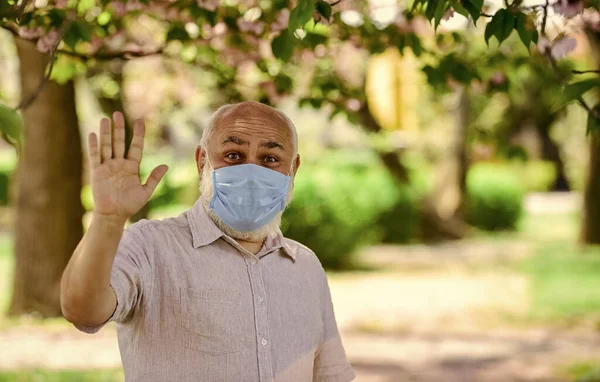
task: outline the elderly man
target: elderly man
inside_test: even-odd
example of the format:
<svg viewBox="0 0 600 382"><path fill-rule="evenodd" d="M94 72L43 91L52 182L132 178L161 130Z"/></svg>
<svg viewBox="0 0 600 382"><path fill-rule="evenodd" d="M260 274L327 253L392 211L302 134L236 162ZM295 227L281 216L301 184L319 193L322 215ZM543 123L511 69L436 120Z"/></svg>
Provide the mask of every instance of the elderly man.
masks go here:
<svg viewBox="0 0 600 382"><path fill-rule="evenodd" d="M119 345L127 381L224 381L305 381L342 382L354 380L355 375L346 358L336 323L326 276L315 254L305 246L283 237L279 229L281 214L291 198L294 177L300 164L295 127L286 116L274 109L258 103L248 102L221 107L214 115L195 154L200 180L201 197L190 210L177 217L160 221L144 220L124 229L125 222L145 204L168 169L163 165L153 170L145 185L139 181L139 167L143 150L144 124L136 121L130 150L125 156L125 133L122 113L114 113L112 139L109 119L101 120L99 144L95 133L89 136L89 156L95 208L91 225L75 251L62 277L61 302L64 316L80 330L94 334L108 321L117 321Z"/></svg>

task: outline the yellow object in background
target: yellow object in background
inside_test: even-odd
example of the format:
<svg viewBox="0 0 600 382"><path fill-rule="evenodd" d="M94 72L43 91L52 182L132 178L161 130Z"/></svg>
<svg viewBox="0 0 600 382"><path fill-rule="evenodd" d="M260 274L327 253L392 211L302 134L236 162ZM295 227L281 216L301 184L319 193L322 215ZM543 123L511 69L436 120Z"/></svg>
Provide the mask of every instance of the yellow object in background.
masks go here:
<svg viewBox="0 0 600 382"><path fill-rule="evenodd" d="M397 48L390 48L383 53L371 56L367 67L366 82L366 93L370 110L377 121L386 130L414 130L418 128L417 108L419 96L419 73L416 67L416 60L410 51L406 50L404 56L401 56Z"/></svg>

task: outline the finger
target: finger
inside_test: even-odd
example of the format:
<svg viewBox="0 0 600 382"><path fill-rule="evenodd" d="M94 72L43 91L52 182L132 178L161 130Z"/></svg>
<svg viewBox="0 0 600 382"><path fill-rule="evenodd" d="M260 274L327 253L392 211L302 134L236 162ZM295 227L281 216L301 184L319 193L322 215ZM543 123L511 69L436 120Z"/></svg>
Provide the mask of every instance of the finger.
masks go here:
<svg viewBox="0 0 600 382"><path fill-rule="evenodd" d="M160 165L154 169L151 173L144 186L146 190L149 198L154 191L161 180L168 170L168 166L164 165Z"/></svg>
<svg viewBox="0 0 600 382"><path fill-rule="evenodd" d="M128 159L134 160L138 162L141 162L144 145L145 128L143 120L137 120L134 124L134 132L130 148L128 154Z"/></svg>
<svg viewBox="0 0 600 382"><path fill-rule="evenodd" d="M114 125L113 123L112 145L114 158L123 158L125 151L125 125L124 118L123 114L119 112L114 112L113 117Z"/></svg>
<svg viewBox="0 0 600 382"><path fill-rule="evenodd" d="M112 158L112 151L110 133L110 121L106 118L102 118L100 126L100 141L101 163Z"/></svg>
<svg viewBox="0 0 600 382"><path fill-rule="evenodd" d="M92 169L97 167L101 164L100 155L98 148L98 141L97 137L95 133L90 133L88 137L88 158L90 166Z"/></svg>

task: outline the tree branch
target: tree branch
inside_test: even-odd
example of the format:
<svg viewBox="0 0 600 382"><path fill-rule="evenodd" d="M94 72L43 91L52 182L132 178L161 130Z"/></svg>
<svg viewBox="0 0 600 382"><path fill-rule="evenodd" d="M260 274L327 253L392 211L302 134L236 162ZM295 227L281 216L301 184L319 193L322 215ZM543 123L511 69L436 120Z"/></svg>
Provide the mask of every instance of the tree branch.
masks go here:
<svg viewBox="0 0 600 382"><path fill-rule="evenodd" d="M600 74L600 70L587 70L583 71L575 70L570 71L574 74L584 74L593 73Z"/></svg>
<svg viewBox="0 0 600 382"><path fill-rule="evenodd" d="M65 55L76 58L83 60L81 61L98 60L102 61L107 60L118 59L127 60L127 59L143 57L157 55L164 53L164 46L156 50L148 52L138 51L129 51L107 52L103 52L91 54L86 54L68 50L60 49L58 51L59 54Z"/></svg>
<svg viewBox="0 0 600 382"><path fill-rule="evenodd" d="M21 4L17 9L17 18L19 21L24 12L27 6L31 0L23 0Z"/></svg>
<svg viewBox="0 0 600 382"><path fill-rule="evenodd" d="M550 63L553 70L557 75L559 79L562 84L566 84L568 81L561 72L559 68L556 60L552 54L552 46L549 41L548 44L544 50L543 55L547 58ZM544 5L542 6L543 10L543 16L541 33L543 37L547 39L546 34L546 28L548 16L548 8L550 5L550 0L546 0ZM600 113L598 113L587 104L583 98L580 96L576 98L576 99L580 106L596 118L600 119ZM578 71L573 71L573 73L579 74L581 73L575 73ZM592 71L595 72L600 72L600 71Z"/></svg>
<svg viewBox="0 0 600 382"><path fill-rule="evenodd" d="M39 94L45 87L49 81L54 65L56 61L58 50L59 45L63 39L65 34L71 25L74 21L76 16L74 17L72 13L69 17L61 27L56 41L51 51L50 58L47 71L41 80L37 88L27 96L24 96L19 104L15 109L23 111L33 103ZM79 4L80 0L78 0L75 9L76 9Z"/></svg>

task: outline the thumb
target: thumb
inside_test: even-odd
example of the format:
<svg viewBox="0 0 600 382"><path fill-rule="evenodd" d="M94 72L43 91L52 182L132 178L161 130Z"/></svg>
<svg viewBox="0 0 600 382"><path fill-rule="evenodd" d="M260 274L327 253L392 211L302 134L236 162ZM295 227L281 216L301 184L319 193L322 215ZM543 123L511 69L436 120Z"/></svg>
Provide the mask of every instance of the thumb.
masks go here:
<svg viewBox="0 0 600 382"><path fill-rule="evenodd" d="M146 190L149 196L153 193L159 183L162 179L166 173L168 169L168 165L161 165L153 169L144 186L143 186Z"/></svg>

